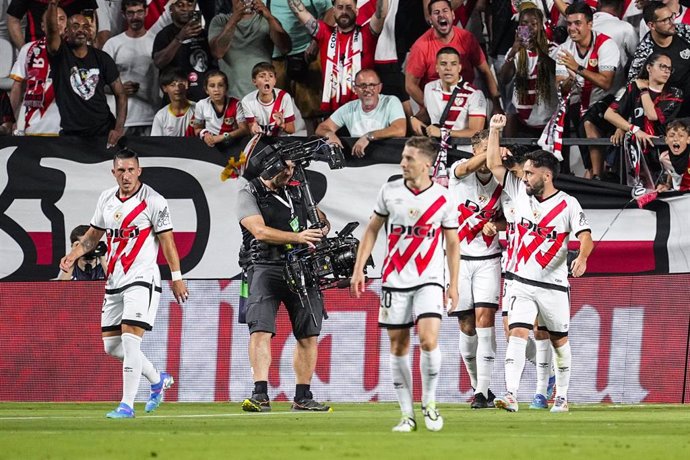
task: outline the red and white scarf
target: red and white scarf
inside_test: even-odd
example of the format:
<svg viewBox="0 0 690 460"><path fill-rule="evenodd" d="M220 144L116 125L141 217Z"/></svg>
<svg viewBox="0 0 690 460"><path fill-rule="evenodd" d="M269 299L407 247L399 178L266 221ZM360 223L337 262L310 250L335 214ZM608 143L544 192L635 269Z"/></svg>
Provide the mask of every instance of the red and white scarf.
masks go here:
<svg viewBox="0 0 690 460"><path fill-rule="evenodd" d="M25 80L26 87L23 104L26 108L25 119L25 129L29 128L29 123L36 111L40 111L42 117L48 108L54 101L55 98L53 85L47 83L50 67L48 60L48 55L46 45L46 39L45 37L31 43L27 51L25 70L26 79Z"/></svg>
<svg viewBox="0 0 690 460"><path fill-rule="evenodd" d="M570 98L574 84L568 91L564 91L563 86L564 82L560 82L558 88L558 108L545 127L538 141L538 145L543 149L552 153L559 161L563 161L562 150L562 144L563 130L570 103Z"/></svg>
<svg viewBox="0 0 690 460"><path fill-rule="evenodd" d="M343 50L341 47L341 42L338 38L339 32L334 28L328 43L321 107L323 111L333 111L340 106L341 100L345 100L348 95L352 94L356 75L361 68L361 62L363 41L361 27L355 26L354 32L350 33Z"/></svg>

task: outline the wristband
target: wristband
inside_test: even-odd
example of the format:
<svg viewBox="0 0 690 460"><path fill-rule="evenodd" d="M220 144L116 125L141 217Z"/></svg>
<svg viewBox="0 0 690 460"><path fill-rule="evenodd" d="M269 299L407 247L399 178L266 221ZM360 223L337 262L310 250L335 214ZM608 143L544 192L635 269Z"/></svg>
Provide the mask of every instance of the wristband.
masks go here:
<svg viewBox="0 0 690 460"><path fill-rule="evenodd" d="M183 279L182 276L181 271L177 270L179 271L171 271L171 277L172 281L180 281Z"/></svg>
<svg viewBox="0 0 690 460"><path fill-rule="evenodd" d="M211 132L207 129L202 129L199 134L200 139L202 139L203 140L205 135Z"/></svg>
<svg viewBox="0 0 690 460"><path fill-rule="evenodd" d="M576 72L579 73L583 72L585 69L585 67L581 65L578 65L577 68Z"/></svg>

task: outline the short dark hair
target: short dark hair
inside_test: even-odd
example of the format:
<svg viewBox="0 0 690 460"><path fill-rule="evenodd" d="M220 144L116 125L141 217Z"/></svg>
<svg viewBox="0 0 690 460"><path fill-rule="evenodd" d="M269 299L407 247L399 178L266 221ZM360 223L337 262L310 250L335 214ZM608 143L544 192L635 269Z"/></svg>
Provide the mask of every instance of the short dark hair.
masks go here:
<svg viewBox="0 0 690 460"><path fill-rule="evenodd" d="M174 81L178 81L180 80L187 81L187 75L178 67L168 67L160 74L159 81L160 86L165 86L170 85Z"/></svg>
<svg viewBox="0 0 690 460"><path fill-rule="evenodd" d="M652 66L662 57L666 57L672 62L671 58L668 54L661 52L655 52L648 57L639 73L638 78L648 80L649 78L649 72L646 66Z"/></svg>
<svg viewBox="0 0 690 460"><path fill-rule="evenodd" d="M643 9L643 19L645 23L655 22L656 18L656 11L666 7L664 3L660 1L655 0L648 3Z"/></svg>
<svg viewBox="0 0 690 460"><path fill-rule="evenodd" d="M612 8L616 11L620 12L621 9L623 5L623 0L599 0L597 10L600 11L604 8L608 7Z"/></svg>
<svg viewBox="0 0 690 460"><path fill-rule="evenodd" d="M75 241L78 241L80 237L84 236L89 229L91 227L88 225L79 225L73 229L70 234L70 241L72 245Z"/></svg>
<svg viewBox="0 0 690 460"><path fill-rule="evenodd" d="M488 139L489 134L489 130L487 129L482 129L484 130L477 131L471 138L471 145L474 146L479 144L483 141Z"/></svg>
<svg viewBox="0 0 690 460"><path fill-rule="evenodd" d="M428 8L428 14L431 14L432 10L432 5L438 2L442 1L448 4L448 5L452 10L452 5L450 0L431 0L428 5L427 10Z"/></svg>
<svg viewBox="0 0 690 460"><path fill-rule="evenodd" d="M568 6L565 12L566 16L574 14L583 14L587 22L593 22L593 12L590 6L586 2L582 1L583 2L578 2L572 3Z"/></svg>
<svg viewBox="0 0 690 460"><path fill-rule="evenodd" d="M535 167L539 168L544 167L548 169L552 172L554 180L557 177L560 171L560 165L558 159L550 152L541 149L530 152L525 155L525 160L530 160Z"/></svg>
<svg viewBox="0 0 690 460"><path fill-rule="evenodd" d="M206 88L210 79L210 78L219 76L222 77L227 88L229 85L228 78L227 76L223 71L219 70L210 70L212 71L208 72L205 78L204 83L204 88Z"/></svg>
<svg viewBox="0 0 690 460"><path fill-rule="evenodd" d="M408 139L405 144L405 147L415 148L430 159L432 163L435 162L438 152L439 148L439 144L431 138L420 136L413 136Z"/></svg>
<svg viewBox="0 0 690 460"><path fill-rule="evenodd" d="M448 54L457 55L459 59L461 56L459 51L455 48L450 46L447 46L440 49L439 50L436 54L437 61L441 54Z"/></svg>
<svg viewBox="0 0 690 460"><path fill-rule="evenodd" d="M667 132L671 130L682 130L686 131L686 133L690 134L690 120L687 118L678 118L671 121L667 123L665 127L665 131Z"/></svg>
<svg viewBox="0 0 690 460"><path fill-rule="evenodd" d="M114 155L113 158L113 162L118 160L122 160L133 159L139 162L138 153L126 147L119 149Z"/></svg>
<svg viewBox="0 0 690 460"><path fill-rule="evenodd" d="M123 0L121 6L121 10L123 13L125 12L127 7L141 5L145 10L147 9L147 5L146 0Z"/></svg>
<svg viewBox="0 0 690 460"><path fill-rule="evenodd" d="M252 69L252 79L256 78L257 75L262 72L266 71L273 72L275 76L276 72L276 70L272 63L266 62L258 62Z"/></svg>

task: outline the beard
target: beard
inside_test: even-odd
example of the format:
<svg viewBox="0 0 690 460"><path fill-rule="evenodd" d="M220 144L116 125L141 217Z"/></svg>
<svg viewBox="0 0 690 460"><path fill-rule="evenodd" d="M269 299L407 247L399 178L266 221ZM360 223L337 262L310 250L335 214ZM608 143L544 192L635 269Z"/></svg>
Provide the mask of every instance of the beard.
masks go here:
<svg viewBox="0 0 690 460"><path fill-rule="evenodd" d="M544 187L544 183L545 182L541 181L531 186L530 187L527 183L526 186L526 193L530 196L540 197L543 195Z"/></svg>
<svg viewBox="0 0 690 460"><path fill-rule="evenodd" d="M354 14L345 13L340 16L336 18L336 24L342 29L346 29L352 27L355 23L355 18Z"/></svg>

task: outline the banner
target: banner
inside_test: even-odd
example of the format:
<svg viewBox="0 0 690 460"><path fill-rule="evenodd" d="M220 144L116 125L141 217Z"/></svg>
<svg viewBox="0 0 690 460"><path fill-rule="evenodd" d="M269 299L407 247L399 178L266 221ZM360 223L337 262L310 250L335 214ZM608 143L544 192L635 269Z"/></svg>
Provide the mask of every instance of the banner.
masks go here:
<svg viewBox="0 0 690 460"><path fill-rule="evenodd" d="M687 349L690 314L690 275L664 275L639 277L623 276L572 280L572 317L570 335L573 357L570 400L579 403L676 403L689 401ZM0 334L3 338L3 351L0 355L0 401L119 401L121 389L121 363L104 353L99 322L104 287L99 282L0 282ZM176 304L166 281L154 330L145 334L142 348L154 365L173 374L177 383L166 394L167 401L240 401L251 393L253 387L247 354L248 326L237 323L238 281L189 281L190 300L183 306ZM386 331L377 327L380 284L375 280L361 299L352 299L346 290L328 290L324 299L329 315L319 339L319 357L311 388L318 399L333 401L395 401L389 368L389 344ZM456 319L445 317L439 341L443 357L437 400L444 402L468 402L473 393L458 351L458 325ZM281 307L276 337L272 340L272 365L269 375L269 392L273 400L291 399L294 394L293 350L295 343L285 310ZM495 394L503 393L505 341L500 317L496 317L498 349L491 386ZM535 383L535 367L527 362L518 397L522 401L532 400ZM411 347L415 400L421 399L418 339L413 335ZM148 383L143 376L138 401L148 397Z"/></svg>
<svg viewBox="0 0 690 460"><path fill-rule="evenodd" d="M69 249L69 232L78 225L90 223L100 191L117 184L111 173L113 151L105 151L105 139L0 137L0 279L15 281L48 280L57 276L59 261ZM237 257L241 239L236 214L236 195L243 182L236 180L220 181L220 172L230 156L237 156L243 145L236 144L223 151L208 147L197 138L133 138L129 146L141 154L142 180L168 199L183 271L188 279L229 279L238 275ZM690 273L690 233L684 230L690 210L690 195L673 196L651 202L645 209L639 209L631 199L629 187L563 176L557 182L558 187L576 196L585 210L592 226L596 248L588 263L588 273ZM399 162L404 138L371 145L364 159L348 158L345 169L330 170L324 162L313 162L308 168L308 175L315 197L336 231L352 220L361 224L354 234L361 237L383 183L400 174ZM377 266L369 275L378 277L384 250L384 238L380 236L373 254ZM170 275L164 263L161 267L164 278ZM449 161L459 158L459 152L452 152Z"/></svg>

